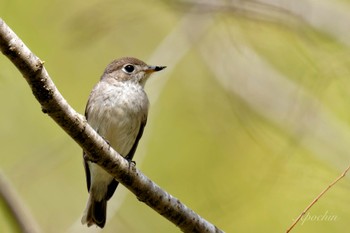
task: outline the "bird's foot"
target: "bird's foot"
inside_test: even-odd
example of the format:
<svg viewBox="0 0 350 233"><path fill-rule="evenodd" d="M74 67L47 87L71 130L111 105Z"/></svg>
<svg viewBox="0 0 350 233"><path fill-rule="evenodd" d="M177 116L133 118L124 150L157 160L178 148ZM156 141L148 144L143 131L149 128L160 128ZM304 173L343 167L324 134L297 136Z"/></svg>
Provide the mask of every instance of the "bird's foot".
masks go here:
<svg viewBox="0 0 350 233"><path fill-rule="evenodd" d="M129 159L126 160L128 161L130 165L136 166L136 161Z"/></svg>
<svg viewBox="0 0 350 233"><path fill-rule="evenodd" d="M132 165L134 168L136 166L136 162L131 159L127 158L125 159L128 161L129 165L129 171Z"/></svg>

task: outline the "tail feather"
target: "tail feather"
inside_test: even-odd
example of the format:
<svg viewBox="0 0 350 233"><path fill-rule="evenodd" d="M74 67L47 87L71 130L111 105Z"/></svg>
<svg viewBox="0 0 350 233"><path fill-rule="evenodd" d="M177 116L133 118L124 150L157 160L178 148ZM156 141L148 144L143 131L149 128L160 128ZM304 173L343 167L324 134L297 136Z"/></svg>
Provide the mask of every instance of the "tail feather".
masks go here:
<svg viewBox="0 0 350 233"><path fill-rule="evenodd" d="M106 210L107 200L105 199L100 200L102 201L96 201L90 193L90 195L89 200L88 200L86 209L83 216L81 220L82 224L87 224L88 228L94 224L102 228L104 227L106 220Z"/></svg>

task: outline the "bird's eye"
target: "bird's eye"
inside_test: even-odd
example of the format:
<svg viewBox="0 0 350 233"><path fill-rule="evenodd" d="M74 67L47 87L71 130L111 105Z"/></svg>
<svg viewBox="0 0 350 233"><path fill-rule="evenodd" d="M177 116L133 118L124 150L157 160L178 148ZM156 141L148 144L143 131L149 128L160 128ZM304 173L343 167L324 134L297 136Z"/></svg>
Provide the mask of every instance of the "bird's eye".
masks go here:
<svg viewBox="0 0 350 233"><path fill-rule="evenodd" d="M129 64L130 65L127 65L123 67L123 71L127 73L132 73L134 71L135 67L134 66Z"/></svg>

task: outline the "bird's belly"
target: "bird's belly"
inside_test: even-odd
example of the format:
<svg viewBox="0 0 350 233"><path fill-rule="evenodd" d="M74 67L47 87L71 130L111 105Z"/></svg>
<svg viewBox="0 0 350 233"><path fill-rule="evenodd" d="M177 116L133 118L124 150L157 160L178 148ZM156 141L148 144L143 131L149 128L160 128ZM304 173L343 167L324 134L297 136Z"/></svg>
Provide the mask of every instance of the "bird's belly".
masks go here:
<svg viewBox="0 0 350 233"><path fill-rule="evenodd" d="M140 95L121 95L113 96L117 92L111 93L104 92L109 95L107 99L106 96L102 96L91 108L89 113L88 122L117 152L123 156L127 155L131 149L134 143L139 131L141 123L147 116L148 106L148 100L146 96L140 99ZM139 97L137 99L133 96Z"/></svg>
<svg viewBox="0 0 350 233"><path fill-rule="evenodd" d="M105 119L101 124L99 131L100 135L103 136L114 149L123 156L127 155L131 149L134 143L138 133L140 127L141 121L140 117L133 114L121 108L112 108L114 109L107 110L105 115Z"/></svg>

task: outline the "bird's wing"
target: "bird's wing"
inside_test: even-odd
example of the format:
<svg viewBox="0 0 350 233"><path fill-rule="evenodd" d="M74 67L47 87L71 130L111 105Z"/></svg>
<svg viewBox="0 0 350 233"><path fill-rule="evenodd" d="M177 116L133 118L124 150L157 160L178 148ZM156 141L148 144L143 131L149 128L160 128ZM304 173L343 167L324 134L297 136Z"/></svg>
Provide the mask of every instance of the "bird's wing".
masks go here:
<svg viewBox="0 0 350 233"><path fill-rule="evenodd" d="M83 158L84 168L86 176L86 180L88 192L90 191L91 179L90 179L91 177L89 168L86 158L85 160L85 156L86 154L84 150L83 152ZM87 104L85 108L85 114L84 114L87 121L88 119L89 104L91 97L90 99L91 95L91 93Z"/></svg>
<svg viewBox="0 0 350 233"><path fill-rule="evenodd" d="M130 161L131 161L135 153L139 141L142 136L144 129L145 126L147 121L147 117L145 117L141 122L140 126L139 131L136 138L134 143L131 149L125 158L126 159ZM111 183L108 186L107 196L106 197L108 201L113 195L119 183L119 182L114 179L113 179Z"/></svg>
<svg viewBox="0 0 350 233"><path fill-rule="evenodd" d="M126 155L125 159L129 160L130 161L132 160L138 145L139 141L143 134L144 128L147 122L147 116L145 116L142 120L140 126L137 136L133 145L131 149L127 155Z"/></svg>
<svg viewBox="0 0 350 233"><path fill-rule="evenodd" d="M84 162L83 160L85 173L86 174L86 178L87 188L88 192L90 192L91 179L90 179L91 177L89 168L87 160L85 158L85 154L86 154L83 150L83 156Z"/></svg>

